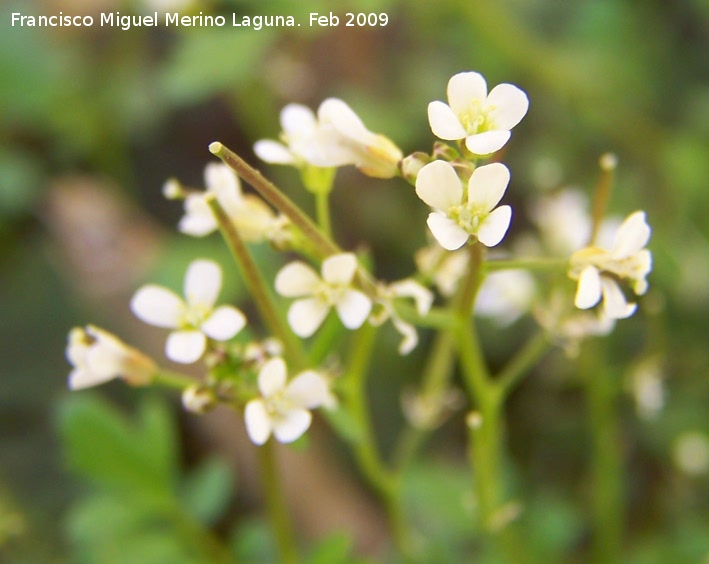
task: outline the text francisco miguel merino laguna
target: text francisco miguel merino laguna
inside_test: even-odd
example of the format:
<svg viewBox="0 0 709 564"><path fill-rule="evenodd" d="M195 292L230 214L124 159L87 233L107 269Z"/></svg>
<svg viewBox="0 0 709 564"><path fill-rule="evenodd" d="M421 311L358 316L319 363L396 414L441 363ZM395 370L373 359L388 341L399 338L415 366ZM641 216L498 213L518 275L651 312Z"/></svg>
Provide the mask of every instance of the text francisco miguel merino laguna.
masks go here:
<svg viewBox="0 0 709 564"><path fill-rule="evenodd" d="M92 27L96 21L102 27L119 27L124 30L139 26L154 27L159 25L160 19L157 11L150 15L123 15L119 12L102 13L96 18L89 15L67 15L62 12L50 16L43 15L39 16L25 15L19 12L12 12L11 27ZM227 25L227 18L222 15L205 15L201 12L197 15L187 16L176 13L164 13L163 22L165 27L176 26L203 27L222 27ZM236 27L248 27L258 30L264 27L291 27L301 25L295 23L293 16L240 16L234 13L231 19L231 26Z"/></svg>

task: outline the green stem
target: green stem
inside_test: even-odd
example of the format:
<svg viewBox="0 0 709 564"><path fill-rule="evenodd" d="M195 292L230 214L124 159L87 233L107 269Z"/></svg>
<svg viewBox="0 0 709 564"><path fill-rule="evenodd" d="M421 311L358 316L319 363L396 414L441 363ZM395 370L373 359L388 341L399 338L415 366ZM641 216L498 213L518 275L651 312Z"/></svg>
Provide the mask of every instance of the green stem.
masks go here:
<svg viewBox="0 0 709 564"><path fill-rule="evenodd" d="M595 190L592 205L592 229L589 244L593 244L596 240L605 215L613 185L614 171L614 166L608 167L601 165L601 175Z"/></svg>
<svg viewBox="0 0 709 564"><path fill-rule="evenodd" d="M260 475L268 513L272 528L275 535L281 562L285 564L292 564L298 562L298 555L285 497L277 471L275 452L276 445L273 438L257 449L259 462L261 471Z"/></svg>
<svg viewBox="0 0 709 564"><path fill-rule="evenodd" d="M198 382L193 378L189 376L171 371L162 369L153 376L152 384L172 388L183 389L194 384Z"/></svg>
<svg viewBox="0 0 709 564"><path fill-rule="evenodd" d="M405 555L411 555L410 544L400 501L400 485L398 477L384 465L378 450L367 407L366 386L366 376L370 365L377 328L369 324L366 324L355 333L348 365L348 369L344 377L344 397L351 415L356 422L357 434L354 446L354 454L359 466L367 480L372 485L384 504L393 538L401 553Z"/></svg>
<svg viewBox="0 0 709 564"><path fill-rule="evenodd" d="M325 236L332 239L329 203L329 191L320 191L315 194L316 208L316 213L318 225Z"/></svg>
<svg viewBox="0 0 709 564"><path fill-rule="evenodd" d="M321 259L342 252L336 244L291 200L272 183L265 178L260 172L252 167L225 146L219 142L214 142L209 145L209 150L237 173L243 180L249 184L267 201L291 220L312 243L315 251Z"/></svg>
<svg viewBox="0 0 709 564"><path fill-rule="evenodd" d="M597 346L590 348L590 342L581 360L581 367L586 385L592 447L591 469L592 473L592 496L591 501L594 529L594 536L592 548L592 560L600 564L620 562L621 556L624 515L622 478L623 472L620 433L616 412L620 391L616 376L608 370Z"/></svg>
<svg viewBox="0 0 709 564"><path fill-rule="evenodd" d="M471 246L468 272L462 283L457 312L460 321L457 333L459 354L462 367L463 377L471 402L477 406L477 411L470 414L468 420L470 465L473 470L473 486L478 504L479 518L482 530L499 560L514 561L514 553L518 546L509 528L502 509L506 496L504 489L504 474L502 466L502 452L504 441L504 403L506 398L503 388L491 379L484 359L472 314L473 305L483 277L483 250L480 244Z"/></svg>
<svg viewBox="0 0 709 564"><path fill-rule="evenodd" d="M264 322L270 332L282 342L289 357L300 367L304 367L306 363L304 355L297 340L278 313L263 278L237 229L217 200L213 195L209 194L205 198L217 221L221 232L236 262L245 281L251 297L255 303Z"/></svg>
<svg viewBox="0 0 709 564"><path fill-rule="evenodd" d="M457 332L460 358L463 366L463 375L471 400L481 401L481 396L486 395L490 377L483 356L472 315L473 305L482 280L482 274L483 250L480 244L470 245L470 260L467 274L464 278L459 293L459 300L456 309L458 320Z"/></svg>
<svg viewBox="0 0 709 564"><path fill-rule="evenodd" d="M454 366L454 354L456 349L455 334L452 330L444 330L437 333L422 376L422 384L419 399L425 407L432 406L431 421L424 421L418 426L407 426L402 433L397 442L394 452L394 466L399 469L406 467L411 461L431 430L436 427L441 410L445 408L443 404Z"/></svg>
<svg viewBox="0 0 709 564"><path fill-rule="evenodd" d="M535 364L536 365L552 346L547 335L543 332L539 332L532 336L512 358L499 373L495 381L499 387L506 398Z"/></svg>
<svg viewBox="0 0 709 564"><path fill-rule="evenodd" d="M532 258L505 260L494 260L486 261L483 267L485 272L491 272L495 271L520 269L534 271L554 271L565 272L568 268L568 258L556 258L541 257L537 258Z"/></svg>

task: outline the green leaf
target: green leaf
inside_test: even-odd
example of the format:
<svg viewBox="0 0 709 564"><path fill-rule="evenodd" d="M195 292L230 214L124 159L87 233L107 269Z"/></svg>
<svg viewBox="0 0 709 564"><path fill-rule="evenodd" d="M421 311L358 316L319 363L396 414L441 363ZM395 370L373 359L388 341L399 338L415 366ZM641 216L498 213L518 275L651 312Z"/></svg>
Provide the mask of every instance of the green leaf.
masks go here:
<svg viewBox="0 0 709 564"><path fill-rule="evenodd" d="M147 400L141 405L139 422L131 422L127 417L105 402L87 394L70 397L61 407L59 417L59 426L69 467L79 474L101 485L135 490L156 495L165 495L172 491L175 481L175 438L166 404L156 400Z"/></svg>
<svg viewBox="0 0 709 564"><path fill-rule="evenodd" d="M164 510L148 503L146 499L141 497L110 494L98 494L90 497L84 501L76 504L66 518L66 526L69 539L79 562L167 562L176 563L201 562L194 556L197 552L187 541L178 529L168 526L169 522Z"/></svg>
<svg viewBox="0 0 709 564"><path fill-rule="evenodd" d="M203 524L213 524L224 512L233 496L234 490L234 477L231 468L223 461L217 458L211 458L203 463L188 476L182 486L181 499L188 512Z"/></svg>

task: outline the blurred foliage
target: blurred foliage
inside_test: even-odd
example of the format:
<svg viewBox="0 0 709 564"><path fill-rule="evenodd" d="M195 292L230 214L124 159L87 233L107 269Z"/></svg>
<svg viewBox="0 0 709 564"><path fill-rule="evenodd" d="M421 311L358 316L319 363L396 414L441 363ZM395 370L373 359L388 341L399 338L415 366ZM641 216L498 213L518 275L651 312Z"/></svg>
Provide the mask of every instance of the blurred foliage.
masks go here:
<svg viewBox="0 0 709 564"><path fill-rule="evenodd" d="M57 179L80 172L115 184L129 200L147 210L158 226L172 229L181 209L160 196L160 184L170 176L199 187L208 143L218 138L253 161L252 142L278 134L278 110L292 100L315 106L328 95L344 97L374 131L385 132L407 152L431 146L425 110L428 101L444 98L447 79L460 70L480 70L492 84L511 81L529 92L531 112L516 131L507 156L519 205L541 191L574 184L590 193L597 177L597 156L612 149L621 159L610 210L619 213L643 207L653 228L654 270L640 316L619 325L604 354L620 388L627 389L642 361L652 354L665 388L665 407L651 419L640 418L632 394L626 393L620 406L628 511L626 553L628 562L699 561L709 553L709 473L689 474L675 463L678 436L693 430L708 436L709 223L709 4L704 0L674 2L625 0L448 0L434 3L397 0L350 0L336 10L388 12L390 24L384 28L202 29L10 28L10 12L41 13L129 10L140 2L6 1L0 7L0 291L4 321L0 328L4 385L0 394L0 560L49 562L63 554L77 561L108 561L118 542L127 560L195 561L202 545L178 534L182 527L208 532L224 513L231 484L222 465L210 462L186 471L179 455L183 438L162 403L146 403L133 423L114 408L85 397L66 399L62 358L66 329L82 321L111 316L110 297L85 296L80 285L56 267L58 242L47 227L44 205ZM583 555L587 541L588 486L585 465L589 448L580 380L574 364L555 353L518 392L509 408L509 437L516 476L510 478L527 501L521 519L532 540L530 559L561 562L570 553ZM405 184L366 182L354 171L341 171L333 198L337 235L350 247L367 238L379 271L389 278L408 272L411 253L424 242L423 229L410 234L411 219L426 216L414 198L402 197ZM464 520L471 510L451 491L463 478L447 457L441 467L431 463L415 469L406 488L413 518L423 531L444 541L431 548L431 559L447 560L470 548ZM334 10L328 1L210 1L198 9L215 13L290 14L304 23L310 11L326 14ZM376 415L380 428L395 428L400 422L398 391L420 363L419 350L405 363L406 371L377 381ZM248 560L269 561L268 533L263 522L246 514L230 543ZM183 237L166 235L158 270L178 285L188 255ZM347 561L351 546L336 534L312 550L313 563ZM507 356L526 328L517 324L494 343L494 358ZM445 458L461 439L446 425L430 450ZM58 410L61 436L77 480L64 473L51 414ZM295 171L270 168L266 172L289 191ZM224 252L218 240L191 243L201 253ZM513 223L512 237L521 234L528 220L521 214ZM113 386L106 391L119 402L126 397ZM390 361L383 357L380 374L390 374Z"/></svg>

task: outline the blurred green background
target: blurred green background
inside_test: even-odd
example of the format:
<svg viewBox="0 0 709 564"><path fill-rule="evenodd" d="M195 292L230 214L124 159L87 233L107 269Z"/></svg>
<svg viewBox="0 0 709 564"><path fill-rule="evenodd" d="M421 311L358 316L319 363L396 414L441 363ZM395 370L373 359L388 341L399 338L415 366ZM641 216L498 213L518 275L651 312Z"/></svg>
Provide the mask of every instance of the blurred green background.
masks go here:
<svg viewBox="0 0 709 564"><path fill-rule="evenodd" d="M598 157L609 150L619 155L619 166L610 211L622 215L645 208L653 231L654 268L640 314L619 325L605 353L619 380L630 380L634 369L655 371L664 385L664 407L650 417L640 417L630 392L619 405L626 475L627 531L624 547L628 562L696 561L709 557L709 460L709 386L709 84L709 2L705 0L480 0L428 2L393 0L355 0L339 2L336 12L387 13L387 27L319 27L246 29L242 28L50 28L10 27L10 14L80 14L153 12L147 1L5 1L0 9L0 367L0 560L11 562L95 561L85 549L75 508L87 491L86 467L68 471L60 437L78 437L69 430L102 421L97 405L71 403L66 387L65 341L69 327L92 321L159 356L162 337L138 325L127 310L127 301L137 285L149 279L179 287L186 264L197 255L226 256L218 238L191 240L173 230L182 207L161 197L161 184L171 176L199 188L210 141L220 140L253 163L252 142L279 132L278 112L289 101L316 107L328 95L344 98L373 131L385 133L407 153L432 146L425 110L429 101L445 98L446 82L456 71L477 70L491 85L510 81L528 92L530 113L515 131L505 158L513 173L513 203L521 205L540 191L574 184L590 194L598 175ZM583 474L587 448L578 387L573 385L573 365L555 357L521 387L509 408L511 453L523 483L554 531L570 531L558 548L583 560L585 547ZM424 228L411 230L411 217L426 217L404 181L376 182L348 169L340 173L333 199L336 234L347 248L365 240L371 245L380 275L391 280L411 272L411 253L425 243ZM207 450L175 404L139 404L150 394L111 384L97 393L138 423L132 431L117 420L106 426L128 446L143 433L166 443L167 474L197 469ZM333 4L324 0L214 1L179 8L184 13L290 15L305 23L309 12L330 13ZM406 384L417 363L414 355L377 400L382 426L399 425L395 387ZM206 490L229 492L220 464L202 470ZM294 171L262 167L267 173L299 199ZM204 510L217 524L223 500ZM232 275L226 293L239 299L239 282ZM461 438L449 429L445 442L453 451ZM677 461L688 436L690 464ZM494 355L504 355L513 335L495 347ZM511 234L520 233L526 223L522 213ZM574 525L556 527L554 518ZM110 522L116 514L97 512Z"/></svg>

